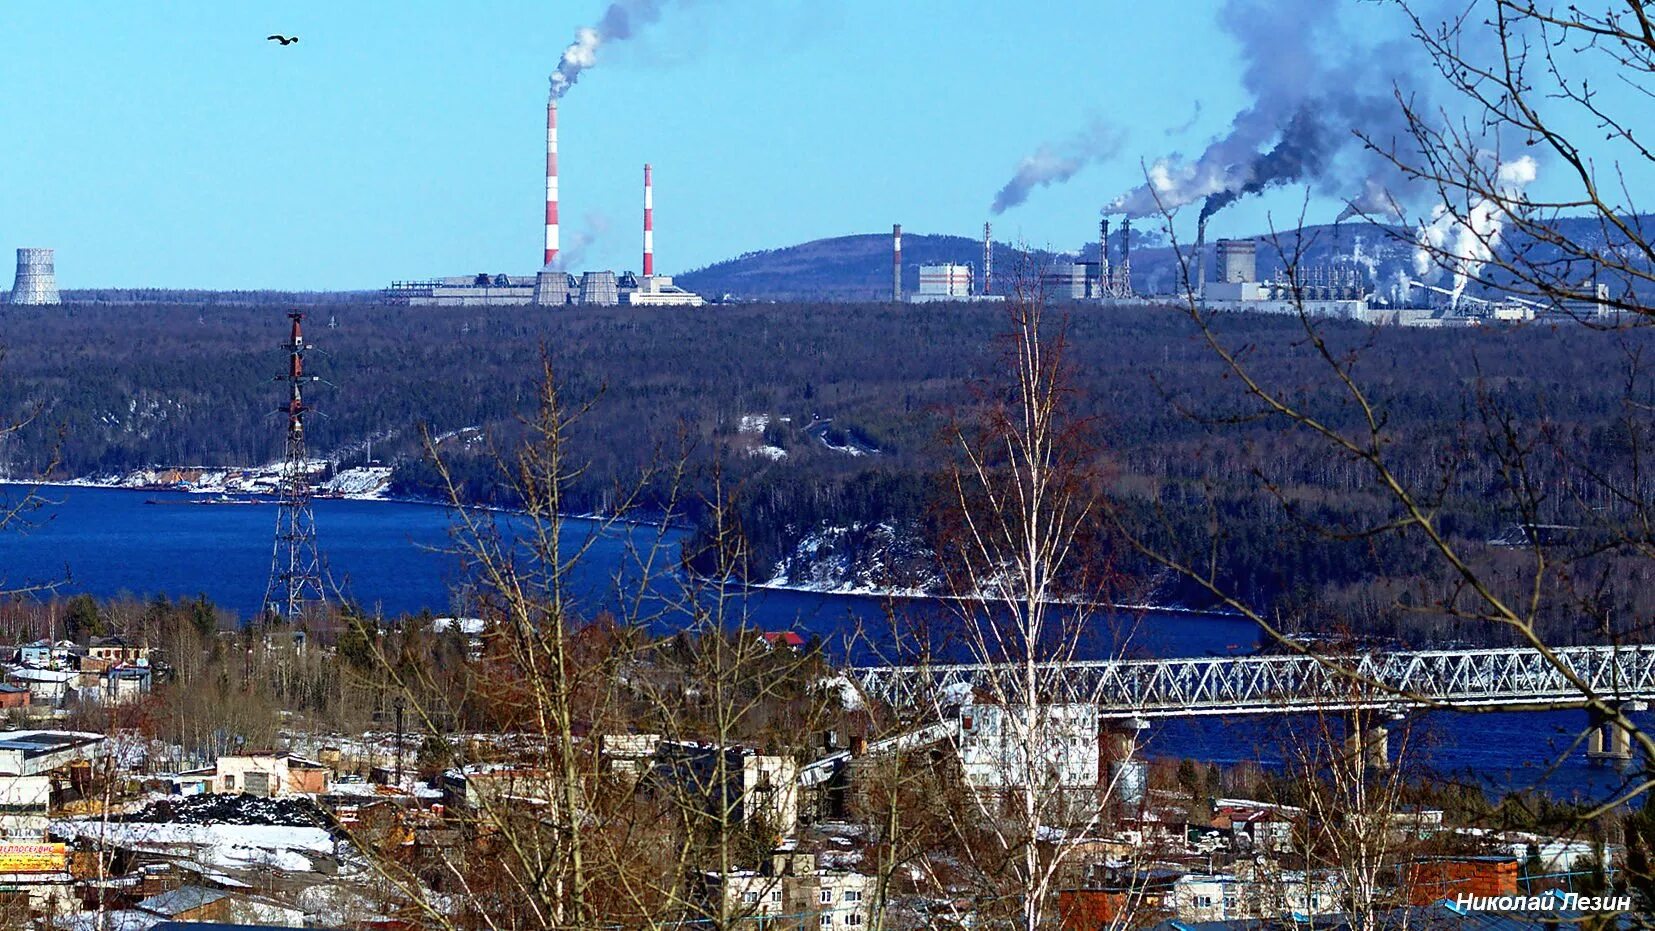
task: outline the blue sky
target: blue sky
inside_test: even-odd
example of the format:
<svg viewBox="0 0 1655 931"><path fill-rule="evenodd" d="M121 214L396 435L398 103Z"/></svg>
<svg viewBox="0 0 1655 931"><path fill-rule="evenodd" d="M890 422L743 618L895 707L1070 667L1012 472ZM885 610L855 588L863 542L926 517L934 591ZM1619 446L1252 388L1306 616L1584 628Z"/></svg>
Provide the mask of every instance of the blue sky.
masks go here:
<svg viewBox="0 0 1655 931"><path fill-rule="evenodd" d="M55 246L62 286L371 288L395 278L535 269L540 251L542 119L547 77L577 27L597 20L605 4L586 0L249 3L11 0L0 37L0 248ZM680 0L636 40L610 46L560 105L563 233L566 252L584 234L594 241L570 263L579 268L638 268L641 164L655 164L657 267L670 274L751 250L904 224L905 230L978 235L994 194L1032 149L1102 120L1125 134L1121 152L995 218L996 238L1070 249L1095 234L1099 206L1143 178L1140 163L1175 148L1198 149L1244 104L1236 46L1217 26L1217 2L1004 3L867 0ZM1241 203L1215 220L1215 232L1249 232L1297 210L1301 191ZM301 36L287 49L264 40L273 31Z"/></svg>

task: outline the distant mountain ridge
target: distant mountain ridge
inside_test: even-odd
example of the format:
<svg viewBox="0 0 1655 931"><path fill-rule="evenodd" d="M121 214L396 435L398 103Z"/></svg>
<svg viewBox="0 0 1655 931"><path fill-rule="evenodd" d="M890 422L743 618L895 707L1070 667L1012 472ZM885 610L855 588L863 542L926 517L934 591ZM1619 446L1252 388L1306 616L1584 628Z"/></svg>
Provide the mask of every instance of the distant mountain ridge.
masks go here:
<svg viewBox="0 0 1655 931"><path fill-rule="evenodd" d="M747 300L886 301L890 299L891 236L884 232L825 238L791 246L752 252L677 275L676 282L708 297L730 296ZM1343 264L1359 266L1383 294L1395 291L1402 279L1414 276L1414 229L1363 222L1321 224L1247 237L1257 242L1257 271L1260 278L1272 277L1291 257L1303 268ZM1193 259L1193 242L1181 242L1175 251L1157 230L1133 230L1132 264L1133 282L1138 293L1171 295L1183 291L1179 252ZM919 265L948 262L981 266L982 240L961 236L905 232L903 236L903 293L917 292ZM1025 257L1039 267L1058 261L1097 261L1097 241L1089 241L1069 253L1034 248L1026 252L1008 243L993 243L994 291L1001 294ZM1608 251L1617 248L1595 217L1557 219L1552 226L1575 242L1593 250ZM1557 249L1524 238L1503 243L1502 251L1522 253L1526 262L1541 264L1557 260ZM1655 239L1655 215L1640 215L1629 220ZM1203 248L1210 277L1213 273L1217 236ZM1111 262L1119 263L1119 227L1111 235Z"/></svg>

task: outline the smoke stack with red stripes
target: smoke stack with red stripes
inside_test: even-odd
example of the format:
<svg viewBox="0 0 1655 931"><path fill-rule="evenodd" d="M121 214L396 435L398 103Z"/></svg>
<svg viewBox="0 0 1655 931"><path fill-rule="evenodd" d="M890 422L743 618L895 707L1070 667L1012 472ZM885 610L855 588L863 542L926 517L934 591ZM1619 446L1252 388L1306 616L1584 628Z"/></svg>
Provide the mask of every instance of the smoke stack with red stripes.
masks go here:
<svg viewBox="0 0 1655 931"><path fill-rule="evenodd" d="M558 192L557 146L557 106L555 97L549 97L547 106L546 167L546 199L544 268L552 268L556 261L559 250Z"/></svg>
<svg viewBox="0 0 1655 931"><path fill-rule="evenodd" d="M654 276L653 249L653 217L652 168L647 162L644 166L644 179L643 250L642 267L644 277Z"/></svg>

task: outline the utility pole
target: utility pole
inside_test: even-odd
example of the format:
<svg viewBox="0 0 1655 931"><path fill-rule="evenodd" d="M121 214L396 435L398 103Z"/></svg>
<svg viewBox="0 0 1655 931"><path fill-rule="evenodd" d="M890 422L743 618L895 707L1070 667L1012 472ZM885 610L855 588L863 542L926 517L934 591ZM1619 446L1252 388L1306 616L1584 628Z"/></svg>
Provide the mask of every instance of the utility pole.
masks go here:
<svg viewBox="0 0 1655 931"><path fill-rule="evenodd" d="M303 402L302 385L317 378L304 375L303 358L309 348L302 335L303 312L290 311L291 335L287 349L289 362L286 373L275 379L288 385L287 401L280 411L286 415L285 452L279 475L279 503L271 570L264 601L264 611L290 621L300 620L307 606L320 606L326 602L322 567L317 547L305 430L306 416L311 409Z"/></svg>
<svg viewBox="0 0 1655 931"><path fill-rule="evenodd" d="M404 734L403 718L404 712L404 699L399 695L394 701L396 736L396 756L395 785L400 788L403 784Z"/></svg>

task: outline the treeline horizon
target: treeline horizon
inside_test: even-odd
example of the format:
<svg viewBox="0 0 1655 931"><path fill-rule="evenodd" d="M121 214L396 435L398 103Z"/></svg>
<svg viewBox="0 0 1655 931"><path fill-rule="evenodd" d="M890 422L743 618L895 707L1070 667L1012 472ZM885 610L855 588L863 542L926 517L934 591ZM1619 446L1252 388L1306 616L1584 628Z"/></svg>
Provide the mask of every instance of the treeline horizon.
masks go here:
<svg viewBox="0 0 1655 931"><path fill-rule="evenodd" d="M516 448L549 368L566 406L587 408L570 429L570 455L586 466L565 491L571 512L606 512L631 499L641 514L705 523L718 488L739 517L751 579L766 580L809 534L823 527L850 528L840 554L853 566L890 541L870 531L883 524L904 540L904 559L887 561L895 585L923 574L940 473L953 461L950 429L968 423L1002 360L1006 309L987 305L773 304L686 310L390 307L350 304L310 307L311 369L322 379L308 398L325 415L311 420L311 452L347 468L374 460L394 466L393 493L435 499L447 493L426 445L431 438L467 503L516 505L498 466ZM1161 548L1195 557L1216 553L1225 587L1322 631L1330 611L1361 635L1475 643L1483 634L1426 609L1452 581L1420 575L1418 546L1395 534L1336 539L1313 528L1382 524L1392 509L1358 467L1313 442L1260 421L1188 316L1176 308L1063 307L1074 410L1087 422L1115 516ZM0 448L12 478L110 476L146 467L258 465L278 460L285 307L10 308L0 316L0 413L29 422ZM1349 354L1396 436L1397 465L1415 480L1442 479L1442 527L1498 569L1503 549L1486 543L1527 519L1502 509L1500 460L1481 439L1494 410L1522 421L1580 457L1552 456L1545 468L1558 489L1544 522L1577 525L1608 502L1580 500L1582 466L1631 472L1641 441L1622 415L1655 387L1636 361L1652 338L1644 329L1602 332L1575 325L1416 331L1328 321L1321 329L1335 352ZM1230 314L1215 323L1223 337L1330 423L1352 425L1359 419L1296 318ZM1119 544L1111 551L1123 598L1208 607L1206 593ZM1603 596L1624 601L1628 620L1651 615L1632 573ZM1637 633L1581 630L1559 617L1551 634L1566 642ZM1612 548L1588 556L1612 575L1620 557ZM674 487L656 466L683 461L682 481Z"/></svg>

